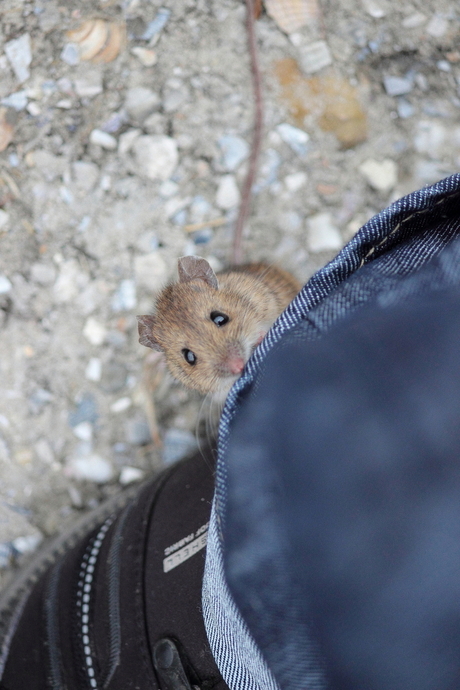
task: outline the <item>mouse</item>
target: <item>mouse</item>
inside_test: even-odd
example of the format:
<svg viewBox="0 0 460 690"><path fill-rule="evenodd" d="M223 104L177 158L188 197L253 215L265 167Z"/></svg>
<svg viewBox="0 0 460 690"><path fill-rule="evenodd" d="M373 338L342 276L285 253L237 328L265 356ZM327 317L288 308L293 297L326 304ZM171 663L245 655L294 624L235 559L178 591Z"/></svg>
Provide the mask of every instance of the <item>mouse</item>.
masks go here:
<svg viewBox="0 0 460 690"><path fill-rule="evenodd" d="M188 388L212 395L214 399L223 401L234 382L239 378L251 354L260 343L276 319L300 290L300 284L294 276L282 269L262 262L245 264L215 273L207 260L196 256L185 256L178 260L178 281L168 285L160 292L156 300L154 314L138 316L139 343L164 353L168 369L173 376Z"/></svg>

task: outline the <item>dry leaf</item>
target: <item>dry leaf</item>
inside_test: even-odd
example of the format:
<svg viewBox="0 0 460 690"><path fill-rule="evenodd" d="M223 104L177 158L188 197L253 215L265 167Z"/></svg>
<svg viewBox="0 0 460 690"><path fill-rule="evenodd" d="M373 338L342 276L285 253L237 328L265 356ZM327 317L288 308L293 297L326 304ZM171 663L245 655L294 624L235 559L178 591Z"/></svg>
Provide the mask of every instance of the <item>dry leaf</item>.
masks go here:
<svg viewBox="0 0 460 690"><path fill-rule="evenodd" d="M96 63L100 62L107 63L116 58L125 43L125 25L117 22L110 22L100 19L90 19L84 21L77 29L67 32L67 38L73 43L77 44L79 49L80 59L86 61L90 60Z"/></svg>
<svg viewBox="0 0 460 690"><path fill-rule="evenodd" d="M265 5L268 15L277 23L281 30L288 34L295 32L310 22L318 20L320 16L320 10L317 0L265 0Z"/></svg>
<svg viewBox="0 0 460 690"><path fill-rule="evenodd" d="M281 87L281 97L287 105L290 113L295 124L300 127L305 127L305 118L308 114L314 117L321 129L333 132L344 148L350 148L363 141L367 138L367 120L366 115L358 100L356 90L348 81L339 75L335 74L319 77L312 77L308 78L303 75L295 59L286 58L278 61L275 65L274 73Z"/></svg>

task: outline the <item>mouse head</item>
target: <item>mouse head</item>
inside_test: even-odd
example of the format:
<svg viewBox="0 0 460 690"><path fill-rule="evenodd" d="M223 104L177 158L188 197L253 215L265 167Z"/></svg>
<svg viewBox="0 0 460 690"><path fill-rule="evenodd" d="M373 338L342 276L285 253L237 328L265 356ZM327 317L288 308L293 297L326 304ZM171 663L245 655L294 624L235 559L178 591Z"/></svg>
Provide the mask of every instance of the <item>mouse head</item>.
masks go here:
<svg viewBox="0 0 460 690"><path fill-rule="evenodd" d="M245 335L248 330L252 331L255 315L251 313L251 303L245 304L244 298L219 285L218 279L208 262L203 258L188 256L178 260L179 281L166 287L157 298L155 315L138 316L139 343L164 353L171 373L186 386L204 393L211 393L225 396L233 383L239 377L254 346Z"/></svg>

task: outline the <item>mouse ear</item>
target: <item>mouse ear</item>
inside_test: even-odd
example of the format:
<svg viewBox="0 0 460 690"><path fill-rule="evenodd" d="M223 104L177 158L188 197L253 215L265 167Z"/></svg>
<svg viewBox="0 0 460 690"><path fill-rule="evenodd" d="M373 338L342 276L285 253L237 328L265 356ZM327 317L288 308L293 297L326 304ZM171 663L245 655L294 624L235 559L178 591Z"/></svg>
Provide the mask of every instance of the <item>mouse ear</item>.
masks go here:
<svg viewBox="0 0 460 690"><path fill-rule="evenodd" d="M202 258L194 256L186 256L179 258L178 263L179 283L185 283L194 280L202 280L214 289L218 289L218 283L216 275L208 262Z"/></svg>
<svg viewBox="0 0 460 690"><path fill-rule="evenodd" d="M137 317L138 321L139 343L154 350L162 352L163 351L159 344L156 340L153 334L153 330L155 325L155 317L152 315L142 315Z"/></svg>

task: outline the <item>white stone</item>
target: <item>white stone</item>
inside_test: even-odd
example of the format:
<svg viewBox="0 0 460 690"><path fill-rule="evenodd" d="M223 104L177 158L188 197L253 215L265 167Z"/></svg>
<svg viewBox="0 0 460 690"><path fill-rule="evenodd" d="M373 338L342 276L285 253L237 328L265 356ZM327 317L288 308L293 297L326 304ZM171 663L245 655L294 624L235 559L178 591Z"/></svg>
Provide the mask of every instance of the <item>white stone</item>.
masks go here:
<svg viewBox="0 0 460 690"><path fill-rule="evenodd" d="M131 49L131 53L138 58L142 65L149 67L155 65L157 61L157 56L155 51L150 49L139 46L136 46Z"/></svg>
<svg viewBox="0 0 460 690"><path fill-rule="evenodd" d="M339 230L333 223L331 214L326 212L317 214L308 218L307 222L308 240L308 247L311 252L318 252L336 250L341 249L343 242Z"/></svg>
<svg viewBox="0 0 460 690"><path fill-rule="evenodd" d="M62 109L71 109L72 107L72 100L70 99L61 99L56 103L56 107ZM29 112L31 111L31 107L36 104L29 104L31 105L27 107ZM35 113L37 115L41 113L40 109L39 108L39 112Z"/></svg>
<svg viewBox="0 0 460 690"><path fill-rule="evenodd" d="M87 421L83 421L75 426L73 429L73 432L76 437L83 441L91 441L93 434L93 427L91 423Z"/></svg>
<svg viewBox="0 0 460 690"><path fill-rule="evenodd" d="M7 277L1 274L0 275L0 294L5 294L11 291L12 287L12 284Z"/></svg>
<svg viewBox="0 0 460 690"><path fill-rule="evenodd" d="M159 190L160 195L164 198L169 198L175 195L179 190L179 185L171 180L167 180L160 185Z"/></svg>
<svg viewBox="0 0 460 690"><path fill-rule="evenodd" d="M50 284L54 282L56 278L56 268L52 264L48 264L40 262L35 262L31 267L31 277L33 281L37 283L42 285L46 285Z"/></svg>
<svg viewBox="0 0 460 690"><path fill-rule="evenodd" d="M136 172L141 176L153 180L167 180L172 174L177 166L179 158L178 155L177 144L173 138L163 135L145 135L137 138L133 143L132 147L137 166Z"/></svg>
<svg viewBox="0 0 460 690"><path fill-rule="evenodd" d="M222 152L222 163L226 170L233 171L237 169L240 165L249 155L249 146L247 142L240 137L233 135L224 135L217 142Z"/></svg>
<svg viewBox="0 0 460 690"><path fill-rule="evenodd" d="M93 67L83 76L75 77L74 81L75 91L80 98L91 98L103 92L102 71Z"/></svg>
<svg viewBox="0 0 460 690"><path fill-rule="evenodd" d="M152 90L144 87L133 87L128 89L125 102L125 107L131 117L141 121L145 119L148 115L158 108L161 102L159 95Z"/></svg>
<svg viewBox="0 0 460 690"><path fill-rule="evenodd" d="M109 461L96 454L91 454L73 458L67 463L66 474L76 479L92 481L96 483L104 483L111 480L113 476L113 469Z"/></svg>
<svg viewBox="0 0 460 690"><path fill-rule="evenodd" d="M292 148L298 155L303 156L307 153L307 144L310 138L307 132L303 130L293 126L288 123L282 123L276 127L276 129L282 140Z"/></svg>
<svg viewBox="0 0 460 690"><path fill-rule="evenodd" d="M126 466L122 468L119 479L120 484L125 485L135 482L143 480L145 476L145 472L141 469L129 466Z"/></svg>
<svg viewBox="0 0 460 690"><path fill-rule="evenodd" d="M78 262L74 258L61 263L59 275L53 287L55 301L58 303L68 302L77 297L80 292L89 283L89 276L80 269Z"/></svg>
<svg viewBox="0 0 460 690"><path fill-rule="evenodd" d="M117 148L117 141L115 137L108 133L98 129L93 129L90 135L90 143L98 145L107 150L113 150Z"/></svg>
<svg viewBox="0 0 460 690"><path fill-rule="evenodd" d="M406 29L410 29L415 28L422 25L427 21L427 17L423 14L419 12L415 12L402 20L402 27Z"/></svg>
<svg viewBox="0 0 460 690"><path fill-rule="evenodd" d="M413 83L411 79L403 77L391 76L383 76L384 87L388 95L393 96L398 96L406 94L411 92L413 88Z"/></svg>
<svg viewBox="0 0 460 690"><path fill-rule="evenodd" d="M104 342L106 335L107 331L103 324L102 324L92 317L89 317L87 320L83 329L83 334L88 341L92 344L96 346L100 345Z"/></svg>
<svg viewBox="0 0 460 690"><path fill-rule="evenodd" d="M131 407L132 403L131 398L127 397L122 397L110 405L110 408L112 412L117 414L125 411Z"/></svg>
<svg viewBox="0 0 460 690"><path fill-rule="evenodd" d="M9 214L5 211L2 209L0 209L0 229L4 228L7 224L9 220Z"/></svg>
<svg viewBox="0 0 460 690"><path fill-rule="evenodd" d="M332 64L332 57L328 45L323 39L306 45L300 48L300 64L303 70L307 73L314 73Z"/></svg>
<svg viewBox="0 0 460 690"><path fill-rule="evenodd" d="M79 49L77 44L73 43L66 43L63 48L60 55L61 59L67 64L71 66L75 66L80 62Z"/></svg>
<svg viewBox="0 0 460 690"><path fill-rule="evenodd" d="M300 189L306 184L307 180L307 176L305 172L300 171L287 175L284 179L284 183L286 187L290 192L294 193Z"/></svg>
<svg viewBox="0 0 460 690"><path fill-rule="evenodd" d="M384 0L380 0L380 3L375 0L362 0L363 7L366 12L372 17L378 19L384 17L388 11L388 7L384 4Z"/></svg>
<svg viewBox="0 0 460 690"><path fill-rule="evenodd" d="M37 546L40 544L44 537L40 534L32 534L30 535L18 537L11 542L15 550L21 554L30 553L36 550Z"/></svg>
<svg viewBox="0 0 460 690"><path fill-rule="evenodd" d="M417 123L416 132L414 139L414 147L418 153L428 154L432 158L436 158L440 153L447 136L447 132L445 126L439 122L423 120Z"/></svg>
<svg viewBox="0 0 460 690"><path fill-rule="evenodd" d="M388 192L397 184L397 165L392 159L385 159L380 162L372 159L368 159L359 166L359 170L371 187L380 192Z"/></svg>
<svg viewBox="0 0 460 690"><path fill-rule="evenodd" d="M142 133L142 129L131 129L124 133L119 136L118 147L118 151L120 155L124 155L129 152L134 142Z"/></svg>
<svg viewBox="0 0 460 690"><path fill-rule="evenodd" d="M98 358L91 358L89 361L87 366L85 370L85 376L88 380L98 382L101 380L102 368L102 361Z"/></svg>
<svg viewBox="0 0 460 690"><path fill-rule="evenodd" d="M26 90L21 90L1 99L1 103L6 106L15 109L16 111L20 111L26 108L28 103L27 93Z"/></svg>
<svg viewBox="0 0 460 690"><path fill-rule="evenodd" d="M135 279L138 286L153 292L161 289L165 284L168 278L168 268L163 258L156 252L154 252L146 255L139 256L134 259L134 267Z"/></svg>
<svg viewBox="0 0 460 690"><path fill-rule="evenodd" d="M8 59L19 82L21 83L27 80L30 75L29 67L32 60L30 37L27 33L5 44L4 49Z"/></svg>
<svg viewBox="0 0 460 690"><path fill-rule="evenodd" d="M434 14L430 20L426 28L426 32L433 37L438 38L442 37L447 31L449 27L449 22L446 18L438 14Z"/></svg>
<svg viewBox="0 0 460 690"><path fill-rule="evenodd" d="M218 207L224 210L228 210L237 206L240 201L240 193L234 175L229 174L221 177L216 194L215 202Z"/></svg>

